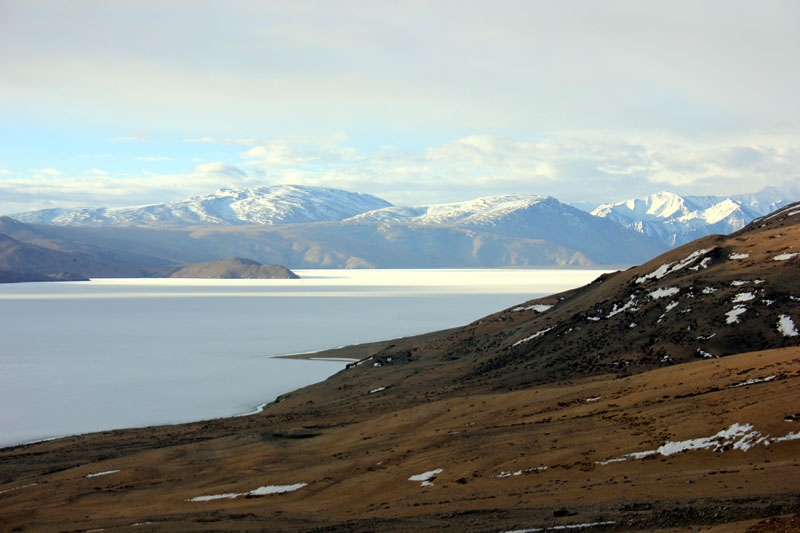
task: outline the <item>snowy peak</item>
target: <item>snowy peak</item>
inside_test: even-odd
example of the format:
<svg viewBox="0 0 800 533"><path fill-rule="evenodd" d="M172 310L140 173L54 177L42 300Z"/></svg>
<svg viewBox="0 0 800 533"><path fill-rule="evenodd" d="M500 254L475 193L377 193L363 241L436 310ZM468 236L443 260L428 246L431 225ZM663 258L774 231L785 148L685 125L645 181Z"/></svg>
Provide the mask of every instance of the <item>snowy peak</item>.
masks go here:
<svg viewBox="0 0 800 533"><path fill-rule="evenodd" d="M554 199L546 196L530 195L502 195L498 196L484 197L469 201L443 204L436 204L413 207L389 207L358 215L350 220L357 222L398 222L426 226L437 226L450 225L463 227L492 225L513 213L525 210L533 206L544 203L559 203Z"/></svg>
<svg viewBox="0 0 800 533"><path fill-rule="evenodd" d="M679 218L689 215L697 210L709 207L710 203L702 201L704 197L683 197L667 191L661 191L643 198L627 200L611 204L602 204L592 211L593 215L602 217L615 216L625 216L641 220L653 220Z"/></svg>
<svg viewBox="0 0 800 533"><path fill-rule="evenodd" d="M672 246L683 244L700 237L716 233L726 234L741 229L755 218L766 214L790 201L776 198L774 192L765 190L763 199L758 194L727 197L703 196L680 196L671 192L663 191L638 199L631 199L616 203L602 205L591 211L593 215L611 220L633 230L661 240Z"/></svg>
<svg viewBox="0 0 800 533"><path fill-rule="evenodd" d="M211 194L194 197L181 201L131 207L111 208L53 209L12 215L21 222L56 225L89 226L167 226L176 227L198 225L280 225L284 224L341 220L364 212L389 206L388 202L374 196L328 188L291 185L241 189L223 188Z"/></svg>

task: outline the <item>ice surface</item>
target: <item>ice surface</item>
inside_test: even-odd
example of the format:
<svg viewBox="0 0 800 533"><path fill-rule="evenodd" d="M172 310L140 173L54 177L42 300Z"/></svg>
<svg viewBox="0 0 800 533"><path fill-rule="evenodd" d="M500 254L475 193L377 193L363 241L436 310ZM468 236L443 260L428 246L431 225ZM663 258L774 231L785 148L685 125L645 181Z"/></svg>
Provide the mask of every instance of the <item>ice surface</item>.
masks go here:
<svg viewBox="0 0 800 533"><path fill-rule="evenodd" d="M93 431L181 422L249 413L279 395L323 379L344 368L346 363L270 358L278 354L308 353L338 346L394 338L458 326L528 300L580 286L593 280L604 270L511 269L503 270L444 269L440 270L298 270L299 280L206 280L102 279L86 282L1 284L0 294L0 446Z"/></svg>

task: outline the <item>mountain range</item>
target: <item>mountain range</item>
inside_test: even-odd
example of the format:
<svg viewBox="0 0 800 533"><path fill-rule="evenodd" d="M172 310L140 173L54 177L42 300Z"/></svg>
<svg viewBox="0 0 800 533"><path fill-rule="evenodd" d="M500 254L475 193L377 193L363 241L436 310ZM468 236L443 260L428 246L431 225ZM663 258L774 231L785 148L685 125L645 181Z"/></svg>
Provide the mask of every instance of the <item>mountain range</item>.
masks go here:
<svg viewBox="0 0 800 533"><path fill-rule="evenodd" d="M461 327L416 336L330 350L313 356L352 361L326 381L280 396L255 415L69 437L0 450L0 527L7 529L75 531L144 527L149 531L468 531L796 531L800 523L800 250L800 202L758 218L729 235L706 236L663 253L635 267L603 275L586 286L514 305Z"/></svg>
<svg viewBox="0 0 800 533"><path fill-rule="evenodd" d="M727 197L707 196L681 196L664 191L642 198L601 205L590 211L593 215L610 219L624 226L673 246L684 244L702 236L713 234L725 234L741 229L752 220L800 198L800 185L786 184L780 188L769 187L755 194L739 195Z"/></svg>
<svg viewBox="0 0 800 533"><path fill-rule="evenodd" d="M794 191L790 186L741 197L685 197L663 191L642 199L598 206L590 213L545 196L514 194L486 197L464 202L418 206L394 206L375 196L327 188L283 185L248 189L225 189L182 201L121 208L50 209L0 217L0 232L8 242L0 245L0 269L47 276L63 272L86 277L131 276L161 276L165 268L234 257L293 268L408 268L624 265L637 264L672 247L704 235L736 231L755 218L789 202Z"/></svg>

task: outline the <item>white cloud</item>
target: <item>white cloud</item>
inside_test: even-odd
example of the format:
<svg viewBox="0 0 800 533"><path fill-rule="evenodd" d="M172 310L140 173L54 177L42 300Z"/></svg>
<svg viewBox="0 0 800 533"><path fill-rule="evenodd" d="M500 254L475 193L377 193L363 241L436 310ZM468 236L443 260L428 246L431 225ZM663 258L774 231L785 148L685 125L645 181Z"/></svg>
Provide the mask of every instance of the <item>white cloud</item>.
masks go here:
<svg viewBox="0 0 800 533"><path fill-rule="evenodd" d="M113 142L122 142L126 143L129 142L134 143L145 142L149 142L152 140L149 135L140 132L131 135L114 137L110 139Z"/></svg>
<svg viewBox="0 0 800 533"><path fill-rule="evenodd" d="M0 45L19 52L2 58L6 105L34 112L48 101L47 113L128 128L168 129L191 139L198 131L213 132L209 138L236 142L235 131L246 136L319 133L357 128L382 134L391 143L391 132L410 131L513 133L522 131L607 127L630 130L666 127L686 134L800 120L798 56L800 6L792 2L728 3L721 0L661 4L626 2L535 2L511 0L491 5L481 1L460 1L458 11L441 2L320 2L296 4L288 2L197 3L179 0L166 6L150 2L88 2L66 6L20 2L4 11L4 30ZM139 134L116 138L120 141L143 140Z"/></svg>
<svg viewBox="0 0 800 533"><path fill-rule="evenodd" d="M183 139L183 142L190 143L200 143L226 145L254 145L259 144L257 140L249 138L217 138L206 136L207 137L187 138Z"/></svg>
<svg viewBox="0 0 800 533"><path fill-rule="evenodd" d="M208 193L220 187L255 186L283 183L325 186L375 194L397 204L422 204L466 200L482 196L512 193L547 194L566 202L608 202L643 196L664 188L682 194L711 194L720 195L746 193L800 179L800 144L792 134L760 133L701 141L659 132L646 132L625 136L603 131L566 131L532 140L477 134L415 150L402 151L379 145L374 151L358 150L348 136L278 139L259 144L237 154L228 154L233 159L199 163L187 172L164 174L144 171L137 175L121 174L110 169L87 169L80 177L52 168L37 170L30 178L4 173L0 185L0 214L57 204L66 207L78 205L114 206L182 199L194 195Z"/></svg>
<svg viewBox="0 0 800 533"><path fill-rule="evenodd" d="M169 157L160 156L162 157L156 156L140 156L135 159L142 161L154 162L161 161L167 161L173 159Z"/></svg>

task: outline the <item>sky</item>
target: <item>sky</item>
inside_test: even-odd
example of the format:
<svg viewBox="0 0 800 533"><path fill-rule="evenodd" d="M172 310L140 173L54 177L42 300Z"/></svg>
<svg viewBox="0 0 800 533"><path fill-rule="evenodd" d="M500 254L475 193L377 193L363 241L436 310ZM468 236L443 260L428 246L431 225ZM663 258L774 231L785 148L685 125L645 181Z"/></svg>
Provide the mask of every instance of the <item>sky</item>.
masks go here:
<svg viewBox="0 0 800 533"><path fill-rule="evenodd" d="M0 0L0 215L54 207L141 205L211 193L219 188L298 184L331 187L373 194L399 206L442 203L500 194L544 194L566 202L614 202L666 190L686 195L733 195L800 181L800 1L725 1L429 0L422 1L198 0Z"/></svg>

